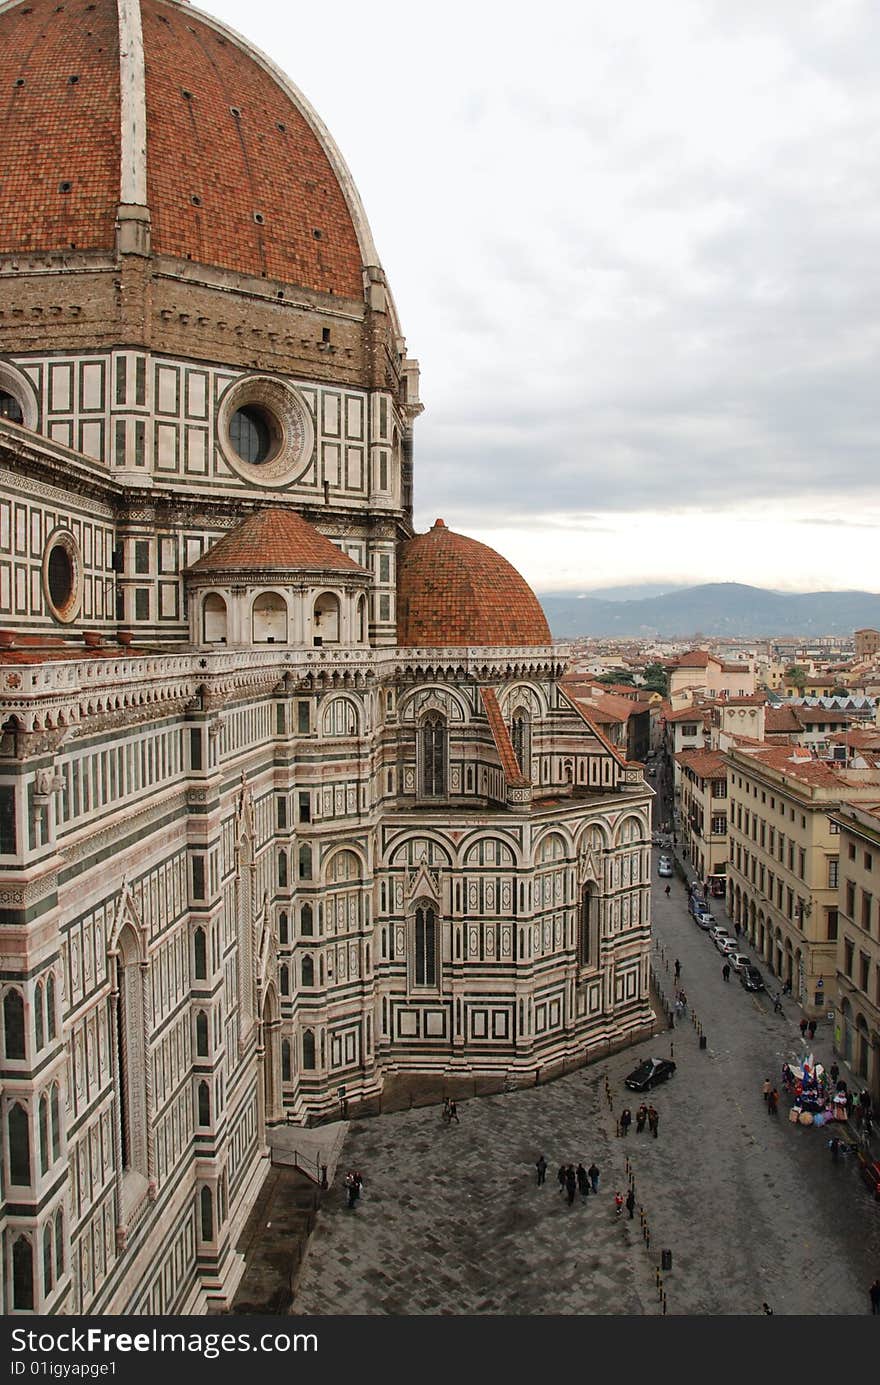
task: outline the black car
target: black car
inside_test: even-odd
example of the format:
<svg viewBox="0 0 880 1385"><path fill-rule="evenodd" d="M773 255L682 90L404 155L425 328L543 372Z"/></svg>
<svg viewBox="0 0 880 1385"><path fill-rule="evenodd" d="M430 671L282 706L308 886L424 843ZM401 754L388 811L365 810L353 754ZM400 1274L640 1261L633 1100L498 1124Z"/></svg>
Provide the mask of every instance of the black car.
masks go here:
<svg viewBox="0 0 880 1385"><path fill-rule="evenodd" d="M744 988L750 991L757 992L765 989L763 978L761 973L757 967L753 966L746 966L739 971L739 978L741 983Z"/></svg>
<svg viewBox="0 0 880 1385"><path fill-rule="evenodd" d="M625 1080L625 1086L631 1090L643 1092L649 1090L658 1083L666 1080L676 1071L676 1063L670 1060L653 1058L646 1060L635 1069Z"/></svg>

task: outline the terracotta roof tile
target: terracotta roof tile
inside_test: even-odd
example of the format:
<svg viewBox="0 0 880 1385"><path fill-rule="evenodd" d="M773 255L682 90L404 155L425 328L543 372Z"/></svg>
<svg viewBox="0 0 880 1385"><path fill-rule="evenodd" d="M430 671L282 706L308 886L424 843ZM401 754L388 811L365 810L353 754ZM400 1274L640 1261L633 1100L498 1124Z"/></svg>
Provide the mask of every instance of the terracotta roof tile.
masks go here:
<svg viewBox="0 0 880 1385"><path fill-rule="evenodd" d="M553 641L541 605L521 575L499 553L477 541L449 530L439 519L430 531L407 542L401 551L398 570L398 643L402 646L440 647L445 646L549 646Z"/></svg>
<svg viewBox="0 0 880 1385"><path fill-rule="evenodd" d="M234 571L338 571L369 576L367 572L294 511L272 508L256 512L223 537L186 571L193 573L214 573Z"/></svg>
<svg viewBox="0 0 880 1385"><path fill-rule="evenodd" d="M480 692L495 745L508 784L515 787L524 787L530 784L530 779L523 774L516 756L494 689L481 687Z"/></svg>

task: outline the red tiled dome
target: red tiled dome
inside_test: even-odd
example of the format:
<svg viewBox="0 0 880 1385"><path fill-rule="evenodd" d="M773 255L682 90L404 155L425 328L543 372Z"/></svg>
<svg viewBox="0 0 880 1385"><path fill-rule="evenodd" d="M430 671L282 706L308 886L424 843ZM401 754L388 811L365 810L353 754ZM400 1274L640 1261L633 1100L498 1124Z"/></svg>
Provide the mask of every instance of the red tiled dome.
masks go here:
<svg viewBox="0 0 880 1385"><path fill-rule="evenodd" d="M215 543L188 571L195 574L256 571L337 571L368 576L365 570L294 511L271 508L256 512Z"/></svg>
<svg viewBox="0 0 880 1385"><path fill-rule="evenodd" d="M153 252L259 277L264 276L326 294L361 298L368 228L340 156L305 100L241 38L177 0L139 0L144 52L146 123L146 200L151 216ZM117 0L16 0L0 11L0 254L61 251L114 251L116 209L122 196L120 36Z"/></svg>
<svg viewBox="0 0 880 1385"><path fill-rule="evenodd" d="M496 551L474 540L449 530L440 518L428 533L414 537L402 549L398 574L398 643L403 646L439 647L444 646L546 646L552 642L546 618L536 596L518 572Z"/></svg>

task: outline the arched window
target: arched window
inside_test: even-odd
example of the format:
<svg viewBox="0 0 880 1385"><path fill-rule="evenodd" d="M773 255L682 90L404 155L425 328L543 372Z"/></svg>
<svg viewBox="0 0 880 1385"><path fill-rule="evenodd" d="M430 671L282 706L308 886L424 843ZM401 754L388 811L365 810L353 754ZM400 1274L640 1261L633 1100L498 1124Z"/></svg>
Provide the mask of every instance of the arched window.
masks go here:
<svg viewBox="0 0 880 1385"><path fill-rule="evenodd" d="M282 965L279 971L280 987L281 993L285 996L289 994L289 970L287 965Z"/></svg>
<svg viewBox="0 0 880 1385"><path fill-rule="evenodd" d="M304 936L313 936L313 915L312 906L308 903L304 903L301 908L300 921L301 934Z"/></svg>
<svg viewBox="0 0 880 1385"><path fill-rule="evenodd" d="M63 1211L59 1210L55 1219L55 1247L56 1279L61 1277L64 1271L64 1265L65 1261L64 1252L64 1230Z"/></svg>
<svg viewBox="0 0 880 1385"><path fill-rule="evenodd" d="M360 644L366 644L368 636L367 615L367 603L365 597L361 597L358 602L357 609L357 639Z"/></svg>
<svg viewBox="0 0 880 1385"><path fill-rule="evenodd" d="M416 907L414 923L414 976L416 985L425 986L437 986L437 937L436 916L434 908L428 904L421 904Z"/></svg>
<svg viewBox="0 0 880 1385"><path fill-rule="evenodd" d="M53 1246L52 1227L51 1222L46 1224L43 1233L43 1270L44 1294L48 1297L53 1285Z"/></svg>
<svg viewBox="0 0 880 1385"><path fill-rule="evenodd" d="M199 1125L209 1125L211 1120L210 1099L210 1090L207 1082L201 1081L198 1085L198 1095L197 1099L198 1115L198 1121Z"/></svg>
<svg viewBox="0 0 880 1385"><path fill-rule="evenodd" d="M51 1109L52 1153L52 1157L55 1162L60 1156L61 1143L60 1132L59 1086L57 1083L52 1086L50 1103Z"/></svg>
<svg viewBox="0 0 880 1385"><path fill-rule="evenodd" d="M54 974L50 972L46 984L46 1003L47 1033L49 1041L55 1040L56 1032L55 999L55 991Z"/></svg>
<svg viewBox="0 0 880 1385"><path fill-rule="evenodd" d="M281 888L286 888L288 883L288 869L287 854L285 850L279 848L277 862L277 872L278 886Z"/></svg>
<svg viewBox="0 0 880 1385"><path fill-rule="evenodd" d="M48 1172L50 1157L49 1106L48 1098L44 1093L39 1099L39 1134L40 1168L43 1174Z"/></svg>
<svg viewBox="0 0 880 1385"><path fill-rule="evenodd" d="M21 1234L13 1244L12 1254L13 1270L13 1305L15 1309L32 1310L34 1306L33 1275L33 1255L31 1241Z"/></svg>
<svg viewBox="0 0 880 1385"><path fill-rule="evenodd" d="M252 635L253 643L286 643L288 618L286 605L283 598L275 593L263 593L254 600L252 611Z"/></svg>
<svg viewBox="0 0 880 1385"><path fill-rule="evenodd" d="M205 597L202 608L202 643L225 643L227 638L227 608L225 600L219 594L211 593Z"/></svg>
<svg viewBox="0 0 880 1385"><path fill-rule="evenodd" d="M282 1082L291 1082L291 1048L288 1039L283 1039L281 1047Z"/></svg>
<svg viewBox="0 0 880 1385"><path fill-rule="evenodd" d="M299 875L300 879L312 879L312 853L310 845L302 844L299 849Z"/></svg>
<svg viewBox="0 0 880 1385"><path fill-rule="evenodd" d="M594 888L590 883L583 887L578 915L577 960L580 966L598 966L598 948L599 936L598 913L598 901Z"/></svg>
<svg viewBox="0 0 880 1385"><path fill-rule="evenodd" d="M36 1048L38 1052L44 1047L45 1041L44 1012L44 989L41 982L37 982L34 991L34 1006L35 1040Z"/></svg>
<svg viewBox="0 0 880 1385"><path fill-rule="evenodd" d="M15 989L9 989L4 997L4 1030L5 1054L7 1059L25 1059L25 1052L24 1002L22 993Z"/></svg>
<svg viewBox="0 0 880 1385"><path fill-rule="evenodd" d="M521 772L527 777L531 777L530 771L531 759L531 719L528 711L520 706L513 714L511 726L511 741Z"/></svg>
<svg viewBox="0 0 880 1385"><path fill-rule="evenodd" d="M316 1065L315 1059L316 1055L315 1042L315 1036L313 1030L305 1030L302 1037L303 1069L308 1070L314 1070Z"/></svg>
<svg viewBox="0 0 880 1385"><path fill-rule="evenodd" d="M196 980L205 980L207 976L207 942L205 930L198 926L194 932L194 971Z"/></svg>
<svg viewBox="0 0 880 1385"><path fill-rule="evenodd" d="M435 712L425 717L421 724L422 776L422 794L427 797L445 796L446 790L447 727L444 718Z"/></svg>
<svg viewBox="0 0 880 1385"><path fill-rule="evenodd" d="M213 1240L213 1202L210 1188L206 1186L201 1189L200 1196L201 1234L202 1239L208 1241Z"/></svg>
<svg viewBox="0 0 880 1385"><path fill-rule="evenodd" d="M309 988L314 986L314 961L311 955L306 954L302 959L301 964L301 981L303 988Z"/></svg>
<svg viewBox="0 0 880 1385"><path fill-rule="evenodd" d="M196 1051L198 1057L207 1057L209 1052L208 1033L208 1017L206 1011L200 1010L196 1014Z"/></svg>
<svg viewBox="0 0 880 1385"><path fill-rule="evenodd" d="M340 612L338 598L331 593L323 593L315 602L313 612L313 627L315 643L324 645L338 643L340 638Z"/></svg>
<svg viewBox="0 0 880 1385"><path fill-rule="evenodd" d="M279 918L279 941L283 944L288 943L288 915L286 911L281 911Z"/></svg>
<svg viewBox="0 0 880 1385"><path fill-rule="evenodd" d="M29 1124L27 1111L17 1101L9 1110L7 1119L9 1151L9 1177L12 1184L24 1186L29 1185L31 1181Z"/></svg>
<svg viewBox="0 0 880 1385"><path fill-rule="evenodd" d="M0 387L0 419L18 424L23 424L23 413L21 405L18 399L6 389Z"/></svg>

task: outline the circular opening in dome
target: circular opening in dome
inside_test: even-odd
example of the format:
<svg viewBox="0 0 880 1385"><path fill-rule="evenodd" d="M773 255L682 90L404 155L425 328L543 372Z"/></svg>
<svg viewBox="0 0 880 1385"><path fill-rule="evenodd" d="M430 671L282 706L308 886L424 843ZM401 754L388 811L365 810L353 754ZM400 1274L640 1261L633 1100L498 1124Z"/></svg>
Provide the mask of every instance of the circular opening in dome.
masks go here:
<svg viewBox="0 0 880 1385"><path fill-rule="evenodd" d="M230 441L240 459L247 463L257 465L267 462L276 454L279 429L277 421L262 405L248 404L236 410L230 419L229 430Z"/></svg>
<svg viewBox="0 0 880 1385"><path fill-rule="evenodd" d="M23 411L19 400L8 391L0 389L0 419L4 419L17 424L23 424Z"/></svg>
<svg viewBox="0 0 880 1385"><path fill-rule="evenodd" d="M67 530L57 530L48 541L43 560L43 583L46 600L52 614L63 623L70 623L78 615L82 599L82 566L78 548L72 535Z"/></svg>

